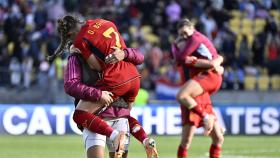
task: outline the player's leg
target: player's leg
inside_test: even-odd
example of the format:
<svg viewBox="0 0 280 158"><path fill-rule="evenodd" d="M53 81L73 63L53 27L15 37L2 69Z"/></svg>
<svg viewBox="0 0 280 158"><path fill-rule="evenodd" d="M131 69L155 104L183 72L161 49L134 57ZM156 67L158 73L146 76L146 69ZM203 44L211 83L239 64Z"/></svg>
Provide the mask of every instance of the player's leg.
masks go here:
<svg viewBox="0 0 280 158"><path fill-rule="evenodd" d="M124 133L115 130L110 126L103 120L97 116L91 113L94 111L101 105L96 102L91 102L80 100L77 106L73 115L73 119L77 124L86 128L92 132L104 135L115 141L116 143L120 143L120 142L124 136Z"/></svg>
<svg viewBox="0 0 280 158"><path fill-rule="evenodd" d="M187 107L187 108L201 116L203 118L207 116L207 113L199 106L197 106L198 104L196 100L195 101L195 97L199 96L199 95L203 94L204 90L200 83L195 80L191 79L185 83L179 91L177 95L177 99L179 102L181 104Z"/></svg>
<svg viewBox="0 0 280 158"><path fill-rule="evenodd" d="M87 158L104 158L104 152L106 140L106 137L103 135L102 135L95 133L88 131L90 130L84 129L83 132L83 138L87 155Z"/></svg>
<svg viewBox="0 0 280 158"><path fill-rule="evenodd" d="M194 98L197 96L201 95L204 91L200 84L195 80L191 79L190 79L181 87L177 95L177 100L183 105L188 107L188 109L190 109L194 108L197 104L197 103Z"/></svg>
<svg viewBox="0 0 280 158"><path fill-rule="evenodd" d="M104 150L105 148L101 146L94 146L90 147L87 151L87 158L104 158Z"/></svg>
<svg viewBox="0 0 280 158"><path fill-rule="evenodd" d="M210 98L209 94L206 92L204 92L204 90L200 83L197 81L192 79L186 82L180 90L178 94L177 95L177 99L181 104L182 105L186 106L189 110L197 114L202 118L203 118L205 131L211 131L213 127L214 120L214 116L212 115L207 114L203 107L198 104L201 104L203 101L204 95L208 95L209 99Z"/></svg>
<svg viewBox="0 0 280 158"><path fill-rule="evenodd" d="M128 149L130 143L130 139L129 132L130 132L128 120L127 118L120 118L116 119L107 121L112 127L113 128L116 130L126 133L126 137L122 140L123 142L121 145L117 144L116 144L110 140L108 140L106 141L107 145L110 155L110 157L115 158L123 158L127 155Z"/></svg>
<svg viewBox="0 0 280 158"><path fill-rule="evenodd" d="M182 129L181 141L177 151L177 158L187 158L188 156L187 157L188 153L188 150L190 146L195 132L197 128L195 125L191 125L187 124L183 126Z"/></svg>
<svg viewBox="0 0 280 158"><path fill-rule="evenodd" d="M137 120L133 117L132 116L128 116L128 120L130 129L130 133L139 141L142 143L144 143L144 140L148 138L147 134L146 133L138 121L139 120Z"/></svg>
<svg viewBox="0 0 280 158"><path fill-rule="evenodd" d="M222 145L224 141L224 135L223 137L224 132L223 129L217 121L216 121L214 125L214 127L211 133L210 134L210 135L212 139L212 143L210 147L209 153L209 157L212 158L220 158Z"/></svg>
<svg viewBox="0 0 280 158"><path fill-rule="evenodd" d="M213 124L214 118L212 115L208 115L205 111L201 106L197 106L198 104L194 97L196 97L204 93L212 94L214 92L218 90L221 84L221 75L219 75L210 71L210 72L205 73L195 77L184 84L177 95L177 98L179 102L183 105L187 106L190 110L196 113L201 117L203 118L204 122L205 129L211 131L213 127Z"/></svg>
<svg viewBox="0 0 280 158"><path fill-rule="evenodd" d="M156 146L155 140L151 138L149 138L145 131L138 121L134 117L130 116L128 116L128 120L130 129L130 133L140 142L143 144L147 155L147 158L152 158L153 156L157 158L158 156L158 154Z"/></svg>

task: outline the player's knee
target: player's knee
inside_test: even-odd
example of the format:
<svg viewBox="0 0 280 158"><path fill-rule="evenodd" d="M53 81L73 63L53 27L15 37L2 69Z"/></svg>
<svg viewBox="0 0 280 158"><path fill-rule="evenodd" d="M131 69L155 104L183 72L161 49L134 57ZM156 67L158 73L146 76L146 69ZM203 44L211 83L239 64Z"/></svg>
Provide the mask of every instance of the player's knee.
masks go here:
<svg viewBox="0 0 280 158"><path fill-rule="evenodd" d="M216 137L213 139L213 144L218 145L222 145L224 141L224 137L225 136L221 135Z"/></svg>
<svg viewBox="0 0 280 158"><path fill-rule="evenodd" d="M73 114L73 117L72 117L75 123L77 123L78 119L78 115L79 115L76 109Z"/></svg>
<svg viewBox="0 0 280 158"><path fill-rule="evenodd" d="M222 134L219 138L218 136L218 141L220 145L222 145L224 141L224 136Z"/></svg>
<svg viewBox="0 0 280 158"><path fill-rule="evenodd" d="M76 109L73 114L73 117L72 117L75 123L79 124L77 125L81 124L81 114L82 116L84 112L80 110L78 110Z"/></svg>
<svg viewBox="0 0 280 158"><path fill-rule="evenodd" d="M176 95L176 99L181 103L188 98L186 96L184 93L179 93Z"/></svg>
<svg viewBox="0 0 280 158"><path fill-rule="evenodd" d="M186 138L183 142L182 140L180 146L184 148L189 149L189 148L191 144L191 140L187 139Z"/></svg>

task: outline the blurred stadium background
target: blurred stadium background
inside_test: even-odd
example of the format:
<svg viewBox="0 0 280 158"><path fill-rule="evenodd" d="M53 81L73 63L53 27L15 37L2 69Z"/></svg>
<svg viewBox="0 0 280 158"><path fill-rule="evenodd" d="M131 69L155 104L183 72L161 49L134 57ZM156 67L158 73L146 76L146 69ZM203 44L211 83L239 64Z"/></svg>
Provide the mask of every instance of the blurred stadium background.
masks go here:
<svg viewBox="0 0 280 158"><path fill-rule="evenodd" d="M41 157L64 158L85 157L82 140L71 120L71 112L73 108L73 99L65 94L63 88L63 70L67 63L67 53L63 56L50 63L45 60L46 55L52 54L60 42L56 30L56 19L68 13L73 13L85 19L100 17L114 21L126 42L127 46L140 48L145 57L145 63L139 67L142 77L141 90L137 99L137 105L132 112L142 123L145 129L158 141L159 150L161 158L169 158L176 157L176 149L179 143L180 125L180 111L174 97L180 83L180 77L170 56L170 44L176 35L176 23L180 18L187 17L193 20L196 24L196 28L211 39L220 53L225 57L225 72L221 91L213 97L214 105L222 125L227 128L224 148L222 157L255 158L280 158L280 152L280 90L280 0L274 0L159 0L0 0L0 136L0 158L7 158L33 158ZM190 157L207 157L207 153L210 142L209 138L198 136L194 140L190 150ZM130 157L137 158L144 157L144 151L140 144L133 140L130 150Z"/></svg>

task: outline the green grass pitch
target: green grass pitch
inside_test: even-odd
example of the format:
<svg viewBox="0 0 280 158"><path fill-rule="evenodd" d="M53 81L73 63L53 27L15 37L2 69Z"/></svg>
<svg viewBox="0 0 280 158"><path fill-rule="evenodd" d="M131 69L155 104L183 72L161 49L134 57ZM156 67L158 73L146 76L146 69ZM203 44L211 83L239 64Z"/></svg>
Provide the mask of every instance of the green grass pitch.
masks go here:
<svg viewBox="0 0 280 158"><path fill-rule="evenodd" d="M2 136L0 138L0 158L85 158L85 155L81 136L74 135L58 136ZM280 136L226 136L221 158L280 158ZM176 158L176 152L180 137L178 136L152 136L157 142L160 158ZM189 158L208 158L208 151L210 143L210 138L199 136L195 136L191 147L189 150ZM129 150L129 158L145 158L144 148L133 138Z"/></svg>

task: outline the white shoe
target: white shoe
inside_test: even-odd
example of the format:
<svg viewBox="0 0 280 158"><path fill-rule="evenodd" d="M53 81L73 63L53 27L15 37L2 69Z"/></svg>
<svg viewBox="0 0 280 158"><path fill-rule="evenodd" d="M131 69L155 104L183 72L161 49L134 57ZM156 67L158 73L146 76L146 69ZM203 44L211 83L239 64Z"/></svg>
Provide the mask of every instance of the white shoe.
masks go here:
<svg viewBox="0 0 280 158"><path fill-rule="evenodd" d="M156 146L155 140L151 138L146 138L148 139L144 140L144 145L147 156L147 158L159 158L159 157Z"/></svg>

